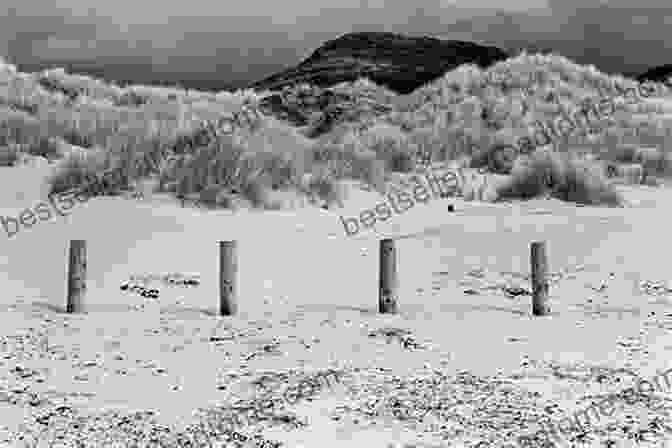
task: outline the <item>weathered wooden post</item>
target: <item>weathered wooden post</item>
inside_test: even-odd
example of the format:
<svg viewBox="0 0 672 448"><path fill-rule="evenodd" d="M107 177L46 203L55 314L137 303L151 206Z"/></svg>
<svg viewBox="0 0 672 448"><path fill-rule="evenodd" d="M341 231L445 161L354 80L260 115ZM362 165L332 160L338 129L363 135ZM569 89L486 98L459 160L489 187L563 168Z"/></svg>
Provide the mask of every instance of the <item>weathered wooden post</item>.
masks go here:
<svg viewBox="0 0 672 448"><path fill-rule="evenodd" d="M532 310L534 316L542 316L550 314L550 306L548 302L549 285L547 276L548 262L547 264L546 242L531 242L531 271L532 293Z"/></svg>
<svg viewBox="0 0 672 448"><path fill-rule="evenodd" d="M237 255L237 246L236 241L220 241L219 245L220 259L220 296L219 313L223 316L235 315L237 312L237 276L238 272Z"/></svg>
<svg viewBox="0 0 672 448"><path fill-rule="evenodd" d="M396 251L393 239L383 239L380 243L380 261L379 284L379 313L396 313L398 310L398 283L397 274Z"/></svg>
<svg viewBox="0 0 672 448"><path fill-rule="evenodd" d="M69 248L69 261L67 291L67 304L66 309L67 313L79 313L83 312L84 302L86 291L86 240L71 240Z"/></svg>

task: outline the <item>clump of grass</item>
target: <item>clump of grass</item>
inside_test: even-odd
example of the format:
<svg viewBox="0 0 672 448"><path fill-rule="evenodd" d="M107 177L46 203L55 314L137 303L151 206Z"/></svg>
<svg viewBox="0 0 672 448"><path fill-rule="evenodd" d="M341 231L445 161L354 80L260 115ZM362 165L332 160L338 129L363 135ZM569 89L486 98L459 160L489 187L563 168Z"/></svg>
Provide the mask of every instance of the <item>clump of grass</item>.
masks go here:
<svg viewBox="0 0 672 448"><path fill-rule="evenodd" d="M149 101L148 97L137 92L132 88L129 88L125 90L117 101L117 106L130 107L139 107L145 105Z"/></svg>
<svg viewBox="0 0 672 448"><path fill-rule="evenodd" d="M565 201L591 205L598 205L619 206L623 205L623 198L605 178L600 170L596 166L580 161L574 160L568 164L565 176L558 184L554 186L554 196Z"/></svg>
<svg viewBox="0 0 672 448"><path fill-rule="evenodd" d="M184 169L179 173L175 183L175 194L176 198L180 199L184 205L184 200L194 191L192 178L188 175Z"/></svg>
<svg viewBox="0 0 672 448"><path fill-rule="evenodd" d="M264 173L268 179L272 190L277 190L284 189L297 184L301 173L294 162L294 158L291 154L285 153L280 154L268 152L264 152L255 154L255 164L260 173Z"/></svg>
<svg viewBox="0 0 672 448"><path fill-rule="evenodd" d="M221 195L225 190L223 186L218 184L210 184L205 187L199 194L199 199L200 203L207 206L211 208L215 208L216 206L220 205L219 201L221 201L224 196Z"/></svg>
<svg viewBox="0 0 672 448"><path fill-rule="evenodd" d="M386 188L385 184L386 178L386 171L384 161L377 159L370 159L368 162L367 169L366 173L367 173L366 181L377 191L381 194L385 192Z"/></svg>
<svg viewBox="0 0 672 448"><path fill-rule="evenodd" d="M639 185L643 183L646 178L644 167L640 164L615 164L609 163L607 166L607 177L614 178L616 182L634 185Z"/></svg>
<svg viewBox="0 0 672 448"><path fill-rule="evenodd" d="M638 155L638 145L630 144L618 144L620 145L615 145L609 148L604 156L605 159L613 162L624 163L637 163L639 158Z"/></svg>
<svg viewBox="0 0 672 448"><path fill-rule="evenodd" d="M243 183L240 190L243 197L250 201L250 202L254 208L266 208L270 203L269 189L262 176L257 176L248 179Z"/></svg>
<svg viewBox="0 0 672 448"><path fill-rule="evenodd" d="M400 152L393 155L390 160L389 164L391 171L396 172L405 173L409 173L415 170L417 165L418 159L414 154L405 152Z"/></svg>
<svg viewBox="0 0 672 448"><path fill-rule="evenodd" d="M355 152L352 162L352 178L360 180L372 187L377 191L381 193L385 192L386 168L386 164L384 160L379 159L374 151L368 150Z"/></svg>
<svg viewBox="0 0 672 448"><path fill-rule="evenodd" d="M72 145L87 148L91 148L94 144L93 139L89 136L80 132L76 129L69 129L63 133L63 139L68 143Z"/></svg>
<svg viewBox="0 0 672 448"><path fill-rule="evenodd" d="M252 206L267 208L269 204L270 190L279 190L297 185L301 173L297 161L298 155L287 152L277 153L266 151L253 152L230 136L219 136L206 145L197 149L191 154L177 154L170 162L165 164L159 175L161 191L176 191L179 197L186 197L191 194L200 194L202 199L211 204L223 201L228 207L232 201L224 198L223 194L240 194L251 202Z"/></svg>
<svg viewBox="0 0 672 448"><path fill-rule="evenodd" d="M102 176L109 164L109 157L107 153L101 150L91 150L83 154L75 153L68 154L61 162L57 169L48 180L50 194L56 194L75 189L90 187L94 184L103 186L103 191L88 191L93 194L98 194L113 193L119 189L120 185L112 185L108 179L112 178ZM118 170L113 172L118 175Z"/></svg>
<svg viewBox="0 0 672 448"><path fill-rule="evenodd" d="M220 208L232 210L236 210L236 204L233 196L229 191L221 190L217 195L215 199L215 205Z"/></svg>
<svg viewBox="0 0 672 448"><path fill-rule="evenodd" d="M415 144L411 144L411 140L398 128L391 125L387 125L379 123L365 131L361 137L363 145L368 148L376 154L376 158L385 162L385 166L393 171L408 172L412 171L415 167L416 153L421 150L427 150L421 141Z"/></svg>
<svg viewBox="0 0 672 448"><path fill-rule="evenodd" d="M63 84L60 80L50 77L48 73L44 73L38 78L37 83L48 92L60 92L67 97L72 101L76 100L83 92L79 89Z"/></svg>
<svg viewBox="0 0 672 448"><path fill-rule="evenodd" d="M313 172L308 175L304 185L302 185L304 192L313 198L318 197L328 207L333 204L337 204L343 207L344 195L344 190L339 187L338 180L330 172L326 166L313 166Z"/></svg>
<svg viewBox="0 0 672 448"><path fill-rule="evenodd" d="M179 171L183 165L183 157L174 157L164 163L159 173L158 192L176 192L177 179Z"/></svg>
<svg viewBox="0 0 672 448"><path fill-rule="evenodd" d="M642 166L644 170L644 177L653 176L668 176L672 171L672 158L663 150L656 146L652 147L648 147L636 144L617 144L603 150L600 158L606 161L608 165L621 164L638 164Z"/></svg>
<svg viewBox="0 0 672 448"><path fill-rule="evenodd" d="M354 151L348 151L343 144L330 143L320 144L318 143L306 153L306 166L319 165L326 165L333 176L338 179L352 176L353 172L353 168Z"/></svg>
<svg viewBox="0 0 672 448"><path fill-rule="evenodd" d="M305 153L304 168L301 172L308 172L312 176L329 178L336 182L347 179L354 180L359 180L381 192L385 190L385 182L388 171L398 169L404 172L410 168L403 163L410 164L415 167L411 149L393 154L377 152L375 148L369 148L360 140L358 135L348 134L339 141L319 142L310 150ZM411 160L396 156L402 154ZM303 183L304 190L308 187Z"/></svg>
<svg viewBox="0 0 672 448"><path fill-rule="evenodd" d="M538 151L527 157L520 157L511 173L511 182L503 186L497 195L501 198L517 198L528 199L548 194L561 200L587 205L600 205L619 206L623 204L622 198L612 185L608 182L601 170L597 165L575 158L568 154Z"/></svg>
<svg viewBox="0 0 672 448"><path fill-rule="evenodd" d="M42 157L49 159L53 159L58 158L59 154L59 149L58 142L54 139L45 137L41 137L38 142L29 146L27 151L30 155Z"/></svg>
<svg viewBox="0 0 672 448"><path fill-rule="evenodd" d="M19 146L16 144L10 144L6 145L0 146L0 166L5 167L10 167L15 166L18 161L20 154Z"/></svg>

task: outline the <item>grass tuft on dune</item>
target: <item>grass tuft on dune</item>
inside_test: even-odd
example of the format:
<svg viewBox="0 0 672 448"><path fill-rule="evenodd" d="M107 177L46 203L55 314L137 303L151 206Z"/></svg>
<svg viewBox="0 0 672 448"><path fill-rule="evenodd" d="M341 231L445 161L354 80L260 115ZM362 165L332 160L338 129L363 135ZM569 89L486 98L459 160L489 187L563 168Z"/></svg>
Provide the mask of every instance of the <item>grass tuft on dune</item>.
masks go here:
<svg viewBox="0 0 672 448"><path fill-rule="evenodd" d="M564 201L587 205L598 205L619 206L623 205L623 199L612 184L605 177L599 165L574 157L570 154L546 151L537 151L528 157L519 159L512 170L510 182L501 186L498 192L500 198L519 198L526 199L548 195Z"/></svg>

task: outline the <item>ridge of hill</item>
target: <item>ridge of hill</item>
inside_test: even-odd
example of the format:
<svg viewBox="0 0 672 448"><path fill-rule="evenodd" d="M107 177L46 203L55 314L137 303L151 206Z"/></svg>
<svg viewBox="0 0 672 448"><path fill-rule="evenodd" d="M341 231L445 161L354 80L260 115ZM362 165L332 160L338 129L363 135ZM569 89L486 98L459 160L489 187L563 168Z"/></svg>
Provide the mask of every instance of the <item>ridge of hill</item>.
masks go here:
<svg viewBox="0 0 672 448"><path fill-rule="evenodd" d="M445 73L462 64L473 63L482 67L486 67L497 61L505 59L510 56L502 49L466 41L446 40L426 36L416 37L384 32L359 32L345 34L337 38L326 42L296 66L253 83L248 87L258 90L275 90L300 83L308 83L323 87L328 87L343 82L351 82L363 77L369 79L398 93L410 93L418 87L440 77Z"/></svg>
<svg viewBox="0 0 672 448"><path fill-rule="evenodd" d="M672 86L672 64L666 64L659 66L653 67L646 71L638 75L636 79L640 82L651 81L664 83L669 86Z"/></svg>

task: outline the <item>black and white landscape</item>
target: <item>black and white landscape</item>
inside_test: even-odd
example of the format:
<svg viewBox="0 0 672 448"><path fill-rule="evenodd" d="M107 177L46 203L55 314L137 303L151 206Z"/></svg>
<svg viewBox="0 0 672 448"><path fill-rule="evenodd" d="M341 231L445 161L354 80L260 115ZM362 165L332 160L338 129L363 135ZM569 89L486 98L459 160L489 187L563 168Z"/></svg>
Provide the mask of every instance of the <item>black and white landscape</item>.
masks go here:
<svg viewBox="0 0 672 448"><path fill-rule="evenodd" d="M672 447L672 283L666 252L672 166L672 55L665 39L672 21L672 6L662 1L485 1L260 2L134 2L6 0L0 7L0 187L0 447L428 447Z"/></svg>

